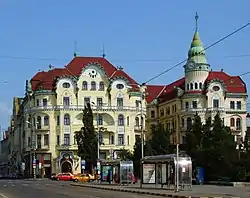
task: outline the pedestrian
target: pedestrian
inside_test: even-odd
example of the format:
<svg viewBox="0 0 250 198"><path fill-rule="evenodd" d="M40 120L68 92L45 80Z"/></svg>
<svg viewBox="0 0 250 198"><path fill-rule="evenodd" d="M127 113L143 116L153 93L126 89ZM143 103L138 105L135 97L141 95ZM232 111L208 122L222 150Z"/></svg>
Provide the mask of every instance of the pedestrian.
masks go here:
<svg viewBox="0 0 250 198"><path fill-rule="evenodd" d="M107 179L107 181L110 185L111 183L111 172L112 171L108 170Z"/></svg>

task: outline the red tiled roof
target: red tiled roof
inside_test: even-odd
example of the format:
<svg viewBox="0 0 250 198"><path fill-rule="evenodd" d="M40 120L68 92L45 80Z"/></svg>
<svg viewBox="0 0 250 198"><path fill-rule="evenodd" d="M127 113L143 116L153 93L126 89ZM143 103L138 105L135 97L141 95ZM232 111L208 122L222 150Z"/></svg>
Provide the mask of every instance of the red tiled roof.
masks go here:
<svg viewBox="0 0 250 198"><path fill-rule="evenodd" d="M122 70L119 70L115 67L108 61L104 58L98 57L76 57L65 67L67 68L57 68L50 70L46 72L45 71L39 72L31 79L32 86L32 90L35 91L39 86L41 89L48 90L53 90L53 85L56 78L56 77L65 76L80 76L81 73L83 68L90 63L95 63L100 64L103 68L108 78L114 79L114 78L118 77L122 77L127 79L133 88L137 82Z"/></svg>
<svg viewBox="0 0 250 198"><path fill-rule="evenodd" d="M164 85L147 85L147 89L146 90L147 94L146 95L146 99L147 103L149 103L153 101L153 100L159 96L165 87Z"/></svg>
<svg viewBox="0 0 250 198"><path fill-rule="evenodd" d="M222 81L223 82L228 93L247 93L246 85L245 84L242 79L238 76L231 76L221 71L211 71L208 76L205 82L205 83L209 83L209 81L217 79ZM184 77L166 86L165 87L164 91L158 97L160 100L160 102L165 102L173 99L177 97L177 91L173 88L175 87L179 87L185 90L185 79ZM204 93L201 91L192 90L185 93L191 94Z"/></svg>

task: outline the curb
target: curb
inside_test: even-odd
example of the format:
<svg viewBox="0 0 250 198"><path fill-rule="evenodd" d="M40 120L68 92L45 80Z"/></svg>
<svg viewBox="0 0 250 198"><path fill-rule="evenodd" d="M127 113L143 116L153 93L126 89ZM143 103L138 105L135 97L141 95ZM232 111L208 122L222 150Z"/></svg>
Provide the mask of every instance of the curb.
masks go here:
<svg viewBox="0 0 250 198"><path fill-rule="evenodd" d="M85 185L71 183L70 185L73 186L77 187L90 188L106 190L111 191L125 192L130 193L138 194L142 194L156 196L166 197L173 198L241 198L239 197L224 197L218 196L214 197L202 196L190 196L174 195L162 193L146 192L145 191L133 190L117 188L112 188L99 186Z"/></svg>

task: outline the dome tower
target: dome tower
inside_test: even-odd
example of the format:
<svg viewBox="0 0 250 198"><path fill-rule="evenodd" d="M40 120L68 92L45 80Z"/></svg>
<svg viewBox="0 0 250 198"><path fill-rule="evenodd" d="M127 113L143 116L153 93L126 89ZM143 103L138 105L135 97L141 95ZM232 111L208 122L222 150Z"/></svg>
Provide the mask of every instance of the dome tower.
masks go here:
<svg viewBox="0 0 250 198"><path fill-rule="evenodd" d="M207 62L206 58L206 54L202 43L200 39L197 27L198 17L197 12L195 17L196 23L196 28L190 48L188 54L188 58L187 62L184 67L185 69L185 89L187 92L192 91L198 91L203 89L204 83L209 74L210 66Z"/></svg>

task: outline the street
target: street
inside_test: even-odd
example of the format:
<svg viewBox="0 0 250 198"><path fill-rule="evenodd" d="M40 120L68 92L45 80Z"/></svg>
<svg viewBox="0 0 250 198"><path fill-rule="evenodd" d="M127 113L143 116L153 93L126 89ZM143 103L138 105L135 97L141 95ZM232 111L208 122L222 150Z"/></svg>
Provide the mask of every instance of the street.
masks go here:
<svg viewBox="0 0 250 198"><path fill-rule="evenodd" d="M144 195L120 192L109 191L87 188L75 187L69 186L69 182L54 181L48 180L33 181L19 180L0 180L0 198L50 198L48 197L61 198L69 197L76 198L118 198L116 197L123 198L139 198L146 197L154 198L154 196L150 196Z"/></svg>

